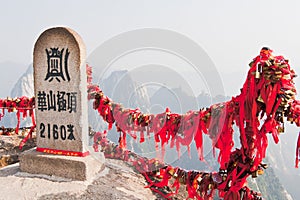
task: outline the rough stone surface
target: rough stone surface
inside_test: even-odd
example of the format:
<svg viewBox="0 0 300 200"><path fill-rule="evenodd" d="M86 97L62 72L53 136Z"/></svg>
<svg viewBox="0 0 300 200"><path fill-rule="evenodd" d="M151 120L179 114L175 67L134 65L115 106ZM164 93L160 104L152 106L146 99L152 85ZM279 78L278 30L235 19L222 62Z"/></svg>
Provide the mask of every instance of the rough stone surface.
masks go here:
<svg viewBox="0 0 300 200"><path fill-rule="evenodd" d="M79 157L69 156L55 155L38 152L34 149L32 149L25 152L20 155L20 167L21 171L22 171L34 174L38 174L53 175L70 179L83 181L88 180L94 177L100 170L105 159L103 153L99 153L97 159L93 156Z"/></svg>
<svg viewBox="0 0 300 200"><path fill-rule="evenodd" d="M159 196L155 194L153 194L151 190L144 187L147 185L147 184L143 176L135 172L127 165L124 162L116 160L107 160L106 165L106 174L102 177L97 179L90 185L87 188L83 193L79 194L71 194L66 192L57 194L45 195L40 197L40 200L48 200L53 199L66 200L89 200L93 199L110 200L124 199L129 200L138 200L140 199L145 200L164 199Z"/></svg>
<svg viewBox="0 0 300 200"><path fill-rule="evenodd" d="M24 136L16 135L7 136L5 135L0 135L0 168L14 163L19 162L19 154L23 151L19 149L19 145L20 143L24 138ZM30 139L29 139L23 147L23 150L27 150L36 146L36 139L34 138Z"/></svg>
<svg viewBox="0 0 300 200"><path fill-rule="evenodd" d="M51 28L43 32L35 43L33 60L34 74L34 80L36 103L37 141L37 147L59 150L79 152L86 152L85 145L88 139L87 93L87 78L85 64L85 46L80 36L74 31L68 28L61 27Z"/></svg>
<svg viewBox="0 0 300 200"><path fill-rule="evenodd" d="M82 199L95 200L102 199L100 200L133 199L140 199L144 200L163 199L158 195L152 193L150 189L144 187L148 185L142 175L138 174L122 161L107 159L105 163L105 169L95 176L93 180L87 181L72 181L52 176L29 174L20 172L19 165L16 164L0 169L0 184L1 192L0 199L11 200L19 199L17 200L38 199L43 200L47 199L68 200Z"/></svg>
<svg viewBox="0 0 300 200"><path fill-rule="evenodd" d="M11 200L19 199L17 200L37 199L42 195L59 193L64 192L69 192L74 194L84 192L87 187L90 183L82 181L70 181L61 179L56 177L45 176L35 176L31 174L20 172L19 164L18 163L5 167L0 170L0 182L1 192L0 199Z"/></svg>

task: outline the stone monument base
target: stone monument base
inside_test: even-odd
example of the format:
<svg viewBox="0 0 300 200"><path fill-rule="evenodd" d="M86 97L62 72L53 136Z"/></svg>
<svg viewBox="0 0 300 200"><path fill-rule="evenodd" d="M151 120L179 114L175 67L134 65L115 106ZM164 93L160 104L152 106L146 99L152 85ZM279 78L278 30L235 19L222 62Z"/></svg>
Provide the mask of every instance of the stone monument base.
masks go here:
<svg viewBox="0 0 300 200"><path fill-rule="evenodd" d="M105 161L103 153L97 153L97 159L94 155L90 155L83 157L79 157L67 156L48 154L40 152L37 152L35 148L30 150L26 151L20 155L20 169L21 171L33 174L38 174L53 175L74 180L84 181L89 180L96 176L101 170Z"/></svg>

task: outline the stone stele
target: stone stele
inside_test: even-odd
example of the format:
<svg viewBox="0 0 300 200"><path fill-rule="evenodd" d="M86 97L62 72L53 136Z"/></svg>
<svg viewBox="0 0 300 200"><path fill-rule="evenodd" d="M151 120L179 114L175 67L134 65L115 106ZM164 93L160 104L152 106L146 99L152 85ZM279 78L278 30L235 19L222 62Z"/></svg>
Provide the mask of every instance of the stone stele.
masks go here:
<svg viewBox="0 0 300 200"><path fill-rule="evenodd" d="M87 142L88 136L87 98L87 78L85 64L85 46L80 36L74 31L68 28L59 27L49 29L42 33L35 44L34 49L34 58L33 62L34 70L34 80L36 103L37 139L37 147L42 148L78 152L83 152L87 151L84 146Z"/></svg>
<svg viewBox="0 0 300 200"><path fill-rule="evenodd" d="M34 73L35 101L37 148L37 152L28 151L21 156L20 166L21 170L32 173L41 173L50 175L65 176L72 179L83 180L88 177L85 173L89 170L93 173L102 166L98 165L95 169L90 170L91 167L85 167L90 163L91 158L75 158L69 156L84 156L88 155L87 145L88 143L87 78L85 64L85 46L80 36L74 31L68 28L63 27L49 28L41 34L35 44L34 49L33 61Z"/></svg>

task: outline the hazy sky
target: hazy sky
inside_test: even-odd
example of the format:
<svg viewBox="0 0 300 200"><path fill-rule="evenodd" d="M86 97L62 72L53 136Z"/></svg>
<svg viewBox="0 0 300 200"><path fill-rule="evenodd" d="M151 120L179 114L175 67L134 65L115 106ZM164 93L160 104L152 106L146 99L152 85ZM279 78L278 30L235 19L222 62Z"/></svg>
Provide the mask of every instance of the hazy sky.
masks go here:
<svg viewBox="0 0 300 200"><path fill-rule="evenodd" d="M84 1L80 0L5 0L1 0L0 7L0 64L9 61L20 63L8 72L4 65L0 65L2 70L0 82L2 88L9 84L7 79L18 78L9 76L12 70L20 75L32 61L33 46L38 36L47 28L57 26L67 26L78 32L86 43L87 55L91 54L97 47L114 36L125 32L143 28L157 28L175 31L188 37L202 47L214 62L223 80L226 94L230 95L237 94L245 78L249 63L258 53L262 46L270 46L276 54L282 54L288 58L292 67L300 74L300 1L295 0L289 1L270 0L266 1L252 0L185 0L121 0L117 1L111 0L90 0ZM300 91L300 78L296 78L296 82ZM197 82L192 84L197 86Z"/></svg>
<svg viewBox="0 0 300 200"><path fill-rule="evenodd" d="M49 27L58 26L67 26L77 31L86 43L88 55L97 47L105 41L118 34L140 28L158 28L172 30L184 35L195 41L206 51L213 61L221 74L224 82L232 80L229 74L235 72L242 75L236 78L235 87L240 87L248 69L248 64L252 58L256 56L262 46L269 46L277 53L282 54L290 60L293 68L300 72L300 1L260 1L256 0L248 1L233 0L223 1L199 1L153 0L101 1L97 0L91 1L68 0L63 1L47 0L27 0L25 1L1 1L0 14L1 34L0 41L0 62L13 61L27 66L32 60L33 46L39 34ZM228 91L232 92L230 84L225 84Z"/></svg>

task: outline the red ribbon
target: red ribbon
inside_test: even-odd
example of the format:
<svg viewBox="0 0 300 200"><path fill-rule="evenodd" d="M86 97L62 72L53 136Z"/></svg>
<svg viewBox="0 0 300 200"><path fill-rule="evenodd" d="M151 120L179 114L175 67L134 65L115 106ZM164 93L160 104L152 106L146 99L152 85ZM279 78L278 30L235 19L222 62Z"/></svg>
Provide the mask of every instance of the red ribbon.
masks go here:
<svg viewBox="0 0 300 200"><path fill-rule="evenodd" d="M73 151L59 150L47 148L42 148L38 147L37 146L36 151L45 153L58 155L71 156L84 157L89 155L89 154L88 150L87 152L77 152Z"/></svg>
<svg viewBox="0 0 300 200"><path fill-rule="evenodd" d="M299 133L297 142L296 153L295 167L298 168L299 160L299 155L300 151L299 153L300 149L300 131Z"/></svg>

